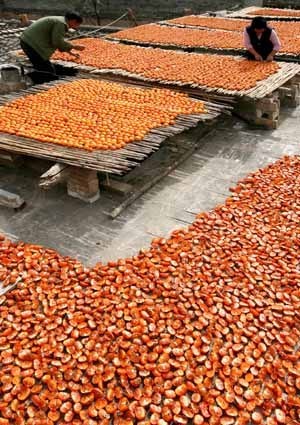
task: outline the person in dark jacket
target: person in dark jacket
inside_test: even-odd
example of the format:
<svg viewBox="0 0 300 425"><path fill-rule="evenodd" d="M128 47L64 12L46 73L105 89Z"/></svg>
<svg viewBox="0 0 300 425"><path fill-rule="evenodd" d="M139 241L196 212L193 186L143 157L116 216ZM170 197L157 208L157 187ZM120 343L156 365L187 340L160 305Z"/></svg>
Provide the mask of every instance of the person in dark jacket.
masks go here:
<svg viewBox="0 0 300 425"><path fill-rule="evenodd" d="M267 61L273 61L274 58L277 52L280 50L281 46L280 42L275 30L268 26L266 20L262 17L255 17L252 21L250 26L246 27L244 31L244 45L247 50L246 56L249 59L260 61L266 60Z"/></svg>
<svg viewBox="0 0 300 425"><path fill-rule="evenodd" d="M54 80L58 78L55 67L50 61L52 54L57 50L64 52L81 51L85 48L79 44L69 42L64 39L68 29L78 29L82 22L83 21L81 16L74 12L67 12L64 17L62 16L50 16L39 19L30 25L22 34L20 40L21 47L25 54L29 59L33 66L35 71L32 73L31 77L35 83L39 83Z"/></svg>

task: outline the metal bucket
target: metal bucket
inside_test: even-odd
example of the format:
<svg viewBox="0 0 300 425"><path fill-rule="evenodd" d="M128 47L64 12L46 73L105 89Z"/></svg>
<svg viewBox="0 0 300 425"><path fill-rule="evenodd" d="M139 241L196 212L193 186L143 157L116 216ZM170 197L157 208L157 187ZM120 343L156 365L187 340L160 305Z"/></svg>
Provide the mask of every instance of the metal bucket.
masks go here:
<svg viewBox="0 0 300 425"><path fill-rule="evenodd" d="M23 76L21 70L18 66L11 64L4 64L0 65L0 79L2 82L9 83L14 83L19 82L23 80Z"/></svg>
<svg viewBox="0 0 300 425"><path fill-rule="evenodd" d="M27 85L24 77L21 68L15 65L11 64L2 64L0 67L0 94L5 94L10 92L24 89Z"/></svg>

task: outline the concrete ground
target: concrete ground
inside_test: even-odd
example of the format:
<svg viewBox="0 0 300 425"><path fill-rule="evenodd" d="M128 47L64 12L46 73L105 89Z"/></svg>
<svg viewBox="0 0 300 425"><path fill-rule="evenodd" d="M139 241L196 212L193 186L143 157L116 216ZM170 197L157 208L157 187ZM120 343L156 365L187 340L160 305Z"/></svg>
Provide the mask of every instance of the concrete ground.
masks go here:
<svg viewBox="0 0 300 425"><path fill-rule="evenodd" d="M199 148L193 155L134 203L115 220L111 220L106 213L117 204L115 197L104 193L95 204L87 205L78 200L68 197L63 186L54 188L46 192L37 187L39 172L35 172L26 167L16 169L0 168L1 189L15 191L27 201L26 208L18 212L0 207L0 230L12 238L48 246L54 248L63 254L78 258L86 265L93 265L97 262L105 262L137 253L141 248L148 247L152 238L158 236L166 236L174 229L187 225L192 222L198 212L210 210L230 196L229 188L235 185L238 180L259 167L263 167L284 155L300 154L299 136L300 124L300 107L295 110L285 110L280 127L273 131L251 129L244 123L234 118L230 118L219 124L208 136L198 138ZM198 137L193 133L181 135L182 143L192 137ZM147 172L143 178L147 180Z"/></svg>

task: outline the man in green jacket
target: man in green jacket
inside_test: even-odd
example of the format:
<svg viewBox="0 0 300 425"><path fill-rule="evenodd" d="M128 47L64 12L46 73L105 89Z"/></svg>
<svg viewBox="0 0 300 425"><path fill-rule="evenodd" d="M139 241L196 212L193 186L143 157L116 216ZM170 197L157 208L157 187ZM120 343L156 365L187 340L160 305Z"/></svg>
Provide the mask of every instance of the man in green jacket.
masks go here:
<svg viewBox="0 0 300 425"><path fill-rule="evenodd" d="M62 52L71 52L73 50L81 51L85 48L81 45L70 43L64 39L68 29L78 29L83 20L81 16L74 12L67 12L64 17L56 16L45 17L37 20L24 31L20 40L20 44L22 49L34 67L35 71L30 75L34 83L40 83L57 79L58 77L55 67L50 61L51 56L57 49Z"/></svg>

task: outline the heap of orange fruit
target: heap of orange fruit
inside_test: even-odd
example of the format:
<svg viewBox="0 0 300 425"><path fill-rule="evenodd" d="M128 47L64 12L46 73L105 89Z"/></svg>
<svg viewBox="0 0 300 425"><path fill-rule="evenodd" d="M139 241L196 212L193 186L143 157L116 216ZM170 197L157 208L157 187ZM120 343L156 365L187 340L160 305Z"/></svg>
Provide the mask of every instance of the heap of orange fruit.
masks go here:
<svg viewBox="0 0 300 425"><path fill-rule="evenodd" d="M147 89L133 88L114 83L99 81L92 79L84 79L69 83L58 85L42 93L26 96L13 101L4 106L0 107L0 131L7 133L66 146L90 150L99 149L120 149L130 142L142 140L152 129L173 124L178 115L199 114L206 112L203 102L193 100L184 94L165 89Z"/></svg>
<svg viewBox="0 0 300 425"><path fill-rule="evenodd" d="M151 248L141 250L137 255L88 268L76 260L62 256L53 250L20 242L13 243L0 237L0 279L5 285L21 280L16 287L0 299L0 425L300 425L300 275L299 262L300 240L300 157L285 157L276 163L246 177L234 188L232 197L212 211L200 214L189 228L176 230L169 238L154 238Z"/></svg>
<svg viewBox="0 0 300 425"><path fill-rule="evenodd" d="M190 85L194 85L212 88L218 88L235 91L246 90L256 86L258 82L264 80L278 71L279 67L278 63L261 63L253 61L242 60L234 57L219 55L197 54L186 53L160 49L155 49L132 46L110 42L104 40L91 38L79 40L86 47L78 59L71 56L67 53L56 53L54 58L90 66L104 70L109 70L119 73L126 72L139 77L154 81L178 82Z"/></svg>
<svg viewBox="0 0 300 425"><path fill-rule="evenodd" d="M283 9L277 8L260 8L253 11L248 12L247 15L256 16L275 16L282 17L280 16L295 17L300 17L300 10Z"/></svg>
<svg viewBox="0 0 300 425"><path fill-rule="evenodd" d="M217 29L242 32L250 23L249 20L243 19L235 19L215 17L210 17L198 15L191 15L177 18L172 20L166 21L166 23L171 24L185 26L189 26L202 27L212 29ZM275 29L280 38L285 37L300 37L300 22L269 21L268 24L271 27Z"/></svg>
<svg viewBox="0 0 300 425"><path fill-rule="evenodd" d="M121 31L109 36L115 39L133 41L139 43L147 43L155 45L173 45L185 48L192 47L196 48L217 49L231 49L244 50L243 39L241 32L218 30L200 29L186 28L149 24ZM291 26L289 31L281 30L285 37L281 37L282 47L280 52L288 54L300 54L300 38L295 34L299 34L299 24L296 28Z"/></svg>

